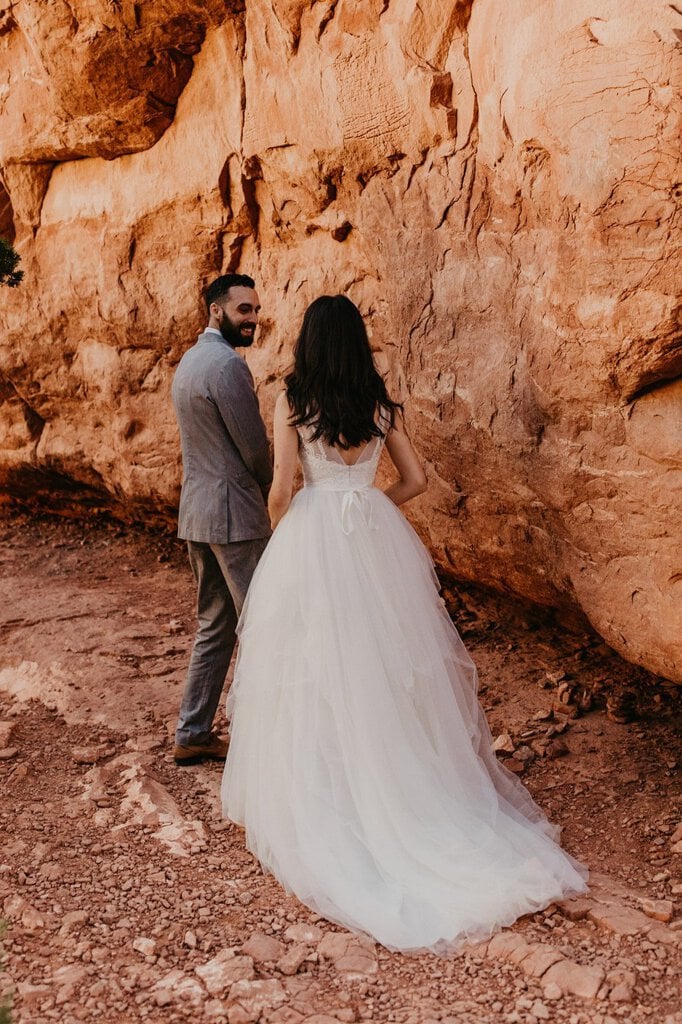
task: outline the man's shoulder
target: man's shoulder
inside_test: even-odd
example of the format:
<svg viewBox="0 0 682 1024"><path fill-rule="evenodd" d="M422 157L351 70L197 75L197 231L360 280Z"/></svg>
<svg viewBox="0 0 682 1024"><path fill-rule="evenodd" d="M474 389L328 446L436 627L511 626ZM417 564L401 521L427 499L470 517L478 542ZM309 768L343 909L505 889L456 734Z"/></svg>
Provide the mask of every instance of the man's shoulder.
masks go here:
<svg viewBox="0 0 682 1024"><path fill-rule="evenodd" d="M217 339L213 340L210 335L200 335L195 344L185 351L178 364L178 368L183 367L188 368L196 366L227 367L235 360L242 362L239 356L228 344Z"/></svg>

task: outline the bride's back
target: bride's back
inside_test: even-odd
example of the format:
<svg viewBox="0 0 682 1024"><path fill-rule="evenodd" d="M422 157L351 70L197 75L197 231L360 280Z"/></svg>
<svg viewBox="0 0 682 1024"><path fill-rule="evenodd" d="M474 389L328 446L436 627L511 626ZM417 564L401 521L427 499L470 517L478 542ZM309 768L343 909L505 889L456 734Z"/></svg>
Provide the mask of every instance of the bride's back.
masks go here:
<svg viewBox="0 0 682 1024"><path fill-rule="evenodd" d="M305 424L297 428L299 439L299 456L306 486L321 485L340 490L372 487L384 441L384 436L375 436L371 440L360 445L345 449L329 444L321 438L315 438L315 425Z"/></svg>

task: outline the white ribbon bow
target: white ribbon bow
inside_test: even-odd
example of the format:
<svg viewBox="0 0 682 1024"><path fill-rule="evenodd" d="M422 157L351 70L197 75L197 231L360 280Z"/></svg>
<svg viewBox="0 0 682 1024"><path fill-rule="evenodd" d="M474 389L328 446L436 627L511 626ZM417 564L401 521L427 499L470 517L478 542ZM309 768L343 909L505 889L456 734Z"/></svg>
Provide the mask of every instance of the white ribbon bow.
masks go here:
<svg viewBox="0 0 682 1024"><path fill-rule="evenodd" d="M341 524L344 535L348 535L355 529L351 514L353 507L357 509L368 528L374 530L378 529L373 516L372 502L369 498L366 490L355 489L346 491L343 495L341 513Z"/></svg>

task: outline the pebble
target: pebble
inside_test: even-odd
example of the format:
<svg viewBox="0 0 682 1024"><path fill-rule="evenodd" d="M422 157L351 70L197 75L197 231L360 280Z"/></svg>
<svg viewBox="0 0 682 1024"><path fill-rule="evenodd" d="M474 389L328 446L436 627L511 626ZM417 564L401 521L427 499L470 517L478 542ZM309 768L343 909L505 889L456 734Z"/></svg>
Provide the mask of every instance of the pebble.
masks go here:
<svg viewBox="0 0 682 1024"><path fill-rule="evenodd" d="M292 976L296 974L310 953L310 948L306 943L294 944L277 962L277 969L283 974L287 976Z"/></svg>
<svg viewBox="0 0 682 1024"><path fill-rule="evenodd" d="M9 748L11 736L15 723L11 721L0 721L0 749Z"/></svg>
<svg viewBox="0 0 682 1024"><path fill-rule="evenodd" d="M15 747L5 747L0 750L0 761L7 761L13 759L19 752L19 748Z"/></svg>
<svg viewBox="0 0 682 1024"><path fill-rule="evenodd" d="M58 934L62 937L67 935L79 925L83 925L87 923L89 919L89 913L86 911L75 910L64 914L62 918L62 923Z"/></svg>
<svg viewBox="0 0 682 1024"><path fill-rule="evenodd" d="M327 933L318 945L317 950L321 956L332 961L335 969L351 978L358 979L375 976L378 970L378 962L376 956L376 944L371 940L364 937L351 935L347 933Z"/></svg>
<svg viewBox="0 0 682 1024"><path fill-rule="evenodd" d="M218 955L202 965L195 968L195 973L199 976L209 994L216 995L225 993L235 982L254 979L254 961L250 956L236 955L233 949L222 950Z"/></svg>
<svg viewBox="0 0 682 1024"><path fill-rule="evenodd" d="M230 1012L229 1017L230 1024L243 1024L258 1021L264 1010L271 1011L278 1006L287 1001L287 994L279 981L275 979L265 980L245 980L236 982L230 989L228 997L228 1005L231 1009L237 1004L241 1011L240 1013Z"/></svg>
<svg viewBox="0 0 682 1024"><path fill-rule="evenodd" d="M546 755L550 760L554 760L564 756L570 753L570 748L564 739L560 738L554 738L548 744L546 750Z"/></svg>
<svg viewBox="0 0 682 1024"><path fill-rule="evenodd" d="M509 733L504 732L496 737L493 743L493 749L495 752L514 753L515 747L514 743Z"/></svg>
<svg viewBox="0 0 682 1024"><path fill-rule="evenodd" d="M282 942L275 938L260 932L253 932L247 941L242 945L242 953L251 958L257 963L264 963L278 961L284 954L285 948Z"/></svg>
<svg viewBox="0 0 682 1024"><path fill-rule="evenodd" d="M205 1000L205 990L199 981L189 976L179 969L174 969L161 979L151 990L152 997L158 1006L166 1006L176 1003L183 1005L198 1006ZM145 994L143 990L140 994L144 996Z"/></svg>
<svg viewBox="0 0 682 1024"><path fill-rule="evenodd" d="M588 1001L595 1001L606 974L601 967L593 966L584 966L566 959L551 966L543 978L544 984L555 983L564 994L572 994Z"/></svg>
<svg viewBox="0 0 682 1024"><path fill-rule="evenodd" d="M74 747L71 752L71 756L73 761L78 764L89 765L93 765L114 752L112 747L106 746L93 746L91 747Z"/></svg>
<svg viewBox="0 0 682 1024"><path fill-rule="evenodd" d="M289 926L284 933L285 938L296 943L305 943L309 945L315 945L323 938L323 931L315 925L297 923Z"/></svg>
<svg viewBox="0 0 682 1024"><path fill-rule="evenodd" d="M133 940L132 947L135 951L147 956L153 956L156 950L156 944L155 940L145 936L138 936Z"/></svg>
<svg viewBox="0 0 682 1024"><path fill-rule="evenodd" d="M670 900L658 900L646 898L640 898L640 904L644 913L649 917L655 920L667 923L672 920L674 912L674 903Z"/></svg>

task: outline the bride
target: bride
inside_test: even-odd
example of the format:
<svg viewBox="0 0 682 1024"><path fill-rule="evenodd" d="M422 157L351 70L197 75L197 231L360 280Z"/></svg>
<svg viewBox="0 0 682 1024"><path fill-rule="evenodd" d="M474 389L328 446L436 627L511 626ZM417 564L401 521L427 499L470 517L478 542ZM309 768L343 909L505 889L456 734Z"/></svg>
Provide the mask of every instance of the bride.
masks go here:
<svg viewBox="0 0 682 1024"><path fill-rule="evenodd" d="M245 827L248 847L281 884L317 913L348 928L369 934L389 949L448 951L465 941L478 941L523 915L585 890L586 870L557 845L557 833L517 778L497 763L485 718L476 698L477 672L441 601L431 558L397 506L425 490L427 480L405 430L401 406L390 398L374 364L361 314L348 298L322 296L307 308L295 350L295 363L276 405L274 426L275 470L268 506L275 531L251 582L239 627L240 647L227 709L233 723L222 788L224 815ZM383 447L396 467L399 479L383 492L373 485ZM297 459L303 468L304 487L291 499Z"/></svg>

